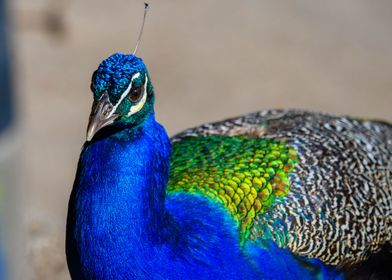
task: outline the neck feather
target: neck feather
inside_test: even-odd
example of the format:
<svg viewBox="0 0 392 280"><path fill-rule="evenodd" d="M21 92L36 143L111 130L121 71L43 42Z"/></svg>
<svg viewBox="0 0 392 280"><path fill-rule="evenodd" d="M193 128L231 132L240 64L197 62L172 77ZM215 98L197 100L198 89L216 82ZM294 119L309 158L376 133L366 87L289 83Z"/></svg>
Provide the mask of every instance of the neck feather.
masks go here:
<svg viewBox="0 0 392 280"><path fill-rule="evenodd" d="M146 120L144 124L136 129L126 129L110 136L93 142L85 146L82 152L70 204L73 208L73 222L76 230L74 234L87 234L105 238L106 235L128 238L135 237L134 243L144 238L152 242L161 242L169 237L164 235L166 231L161 229L170 225L171 220L165 209L165 193L168 180L171 148L167 134L161 125L156 122L152 113Z"/></svg>

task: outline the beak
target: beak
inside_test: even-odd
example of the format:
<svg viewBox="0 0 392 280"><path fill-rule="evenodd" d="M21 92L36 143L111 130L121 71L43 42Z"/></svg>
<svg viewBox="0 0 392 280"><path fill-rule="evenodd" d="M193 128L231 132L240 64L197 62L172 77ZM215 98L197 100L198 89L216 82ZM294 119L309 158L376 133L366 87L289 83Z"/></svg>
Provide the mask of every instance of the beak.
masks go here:
<svg viewBox="0 0 392 280"><path fill-rule="evenodd" d="M113 123L115 119L116 119L120 116L114 113L115 110L109 99L108 93L104 93L98 102L94 102L87 129L86 138L87 141L91 141L94 136L100 129Z"/></svg>

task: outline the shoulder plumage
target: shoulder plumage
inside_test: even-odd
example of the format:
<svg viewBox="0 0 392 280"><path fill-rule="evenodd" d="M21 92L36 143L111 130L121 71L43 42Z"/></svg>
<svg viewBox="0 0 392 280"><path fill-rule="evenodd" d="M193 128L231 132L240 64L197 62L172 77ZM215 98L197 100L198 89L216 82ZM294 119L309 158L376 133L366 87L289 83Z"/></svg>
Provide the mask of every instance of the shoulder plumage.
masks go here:
<svg viewBox="0 0 392 280"><path fill-rule="evenodd" d="M272 240L281 247L287 248L296 254L312 258L318 258L327 264L340 265L356 263L367 258L371 253L376 252L387 242L392 240L392 204L390 200L392 196L392 127L388 124L375 121L361 120L296 110L271 110L258 112L186 130L172 138L174 152L170 176L169 191L181 191L201 193L223 204L238 222L243 239L249 238L255 241ZM268 167L274 168L269 172Z"/></svg>
<svg viewBox="0 0 392 280"><path fill-rule="evenodd" d="M284 197L289 191L289 175L297 161L297 156L295 150L287 146L281 141L266 138L252 137L247 135L235 136L215 136L211 135L194 137L189 136L173 143L173 151L168 188L168 192L186 192L206 196L225 207L237 223L239 227L242 241L248 237L256 215L264 213L276 198Z"/></svg>

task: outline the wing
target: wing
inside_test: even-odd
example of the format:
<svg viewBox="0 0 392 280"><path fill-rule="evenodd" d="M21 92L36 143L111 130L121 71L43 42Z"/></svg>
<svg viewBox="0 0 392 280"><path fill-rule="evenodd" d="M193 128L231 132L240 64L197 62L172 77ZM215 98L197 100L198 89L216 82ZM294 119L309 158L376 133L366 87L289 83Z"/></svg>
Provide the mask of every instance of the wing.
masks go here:
<svg viewBox="0 0 392 280"><path fill-rule="evenodd" d="M241 235L241 242L251 239L257 242L272 240L281 247L289 249L295 254L322 260L325 264L346 265L360 262L392 240L392 128L389 124L297 111L276 110L259 112L187 130L172 138L173 152L168 192L188 192L204 195L224 205L237 222Z"/></svg>

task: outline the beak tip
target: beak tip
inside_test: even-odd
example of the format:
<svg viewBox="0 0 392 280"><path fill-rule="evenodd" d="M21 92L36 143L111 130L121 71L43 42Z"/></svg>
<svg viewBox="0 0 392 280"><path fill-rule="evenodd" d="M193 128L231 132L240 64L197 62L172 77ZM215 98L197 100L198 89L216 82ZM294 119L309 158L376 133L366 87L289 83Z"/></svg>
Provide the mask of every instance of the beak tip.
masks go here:
<svg viewBox="0 0 392 280"><path fill-rule="evenodd" d="M91 141L95 134L95 131L91 129L88 129L87 133L86 134L86 141L89 142Z"/></svg>

